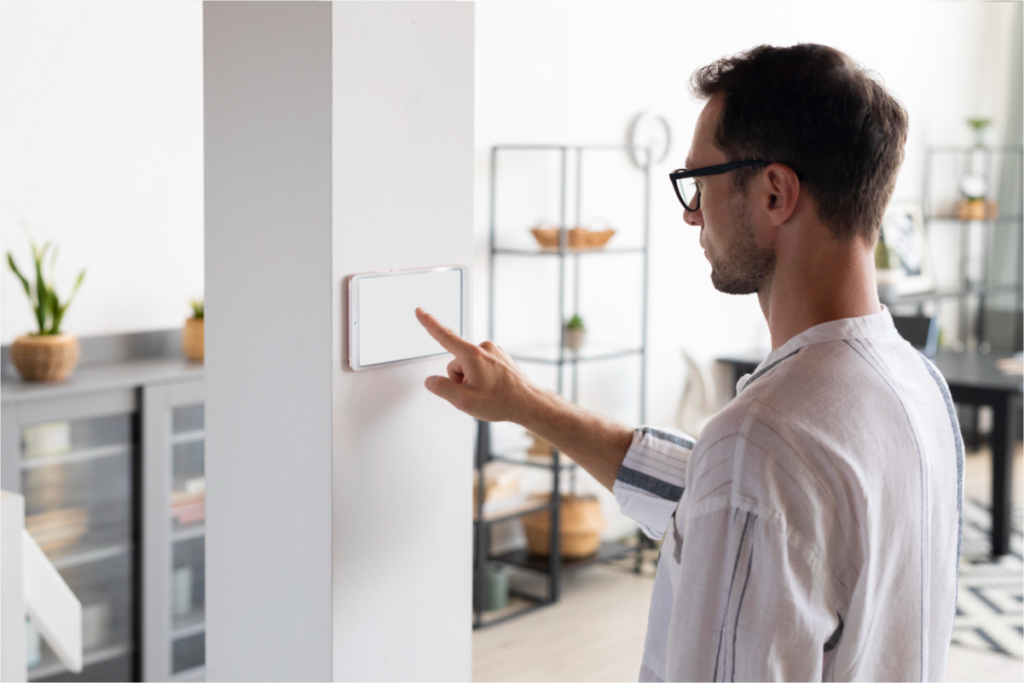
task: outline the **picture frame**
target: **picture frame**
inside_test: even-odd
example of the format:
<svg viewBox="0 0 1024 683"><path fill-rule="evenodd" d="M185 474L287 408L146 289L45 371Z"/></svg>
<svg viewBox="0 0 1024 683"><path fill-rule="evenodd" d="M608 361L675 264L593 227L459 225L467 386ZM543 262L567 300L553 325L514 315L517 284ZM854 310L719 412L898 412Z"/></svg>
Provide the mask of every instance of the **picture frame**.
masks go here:
<svg viewBox="0 0 1024 683"><path fill-rule="evenodd" d="M934 271L929 242L925 230L923 208L921 202L915 199L891 200L883 216L880 237L891 255L895 255L898 259L901 276L898 281L898 290L901 295L914 294L931 291L935 288Z"/></svg>

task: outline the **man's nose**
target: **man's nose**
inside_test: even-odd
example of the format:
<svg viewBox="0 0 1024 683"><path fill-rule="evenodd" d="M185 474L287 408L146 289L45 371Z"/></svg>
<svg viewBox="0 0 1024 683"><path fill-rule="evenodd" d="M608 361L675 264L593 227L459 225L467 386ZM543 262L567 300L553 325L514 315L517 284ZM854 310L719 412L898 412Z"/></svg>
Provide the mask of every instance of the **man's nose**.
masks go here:
<svg viewBox="0 0 1024 683"><path fill-rule="evenodd" d="M692 226L703 226L703 220L702 209L699 208L695 211L690 211L684 208L684 222Z"/></svg>

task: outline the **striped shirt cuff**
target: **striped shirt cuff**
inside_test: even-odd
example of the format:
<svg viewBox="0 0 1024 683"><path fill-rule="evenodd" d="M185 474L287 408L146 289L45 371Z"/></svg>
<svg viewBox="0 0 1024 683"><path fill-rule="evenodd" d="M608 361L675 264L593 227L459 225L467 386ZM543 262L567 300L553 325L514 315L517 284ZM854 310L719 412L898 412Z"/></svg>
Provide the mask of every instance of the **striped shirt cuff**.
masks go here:
<svg viewBox="0 0 1024 683"><path fill-rule="evenodd" d="M669 520L684 492L687 461L695 445L694 439L676 430L643 426L635 430L631 446L620 468L613 486L613 492L624 514L633 518L647 535L653 538L662 538Z"/></svg>

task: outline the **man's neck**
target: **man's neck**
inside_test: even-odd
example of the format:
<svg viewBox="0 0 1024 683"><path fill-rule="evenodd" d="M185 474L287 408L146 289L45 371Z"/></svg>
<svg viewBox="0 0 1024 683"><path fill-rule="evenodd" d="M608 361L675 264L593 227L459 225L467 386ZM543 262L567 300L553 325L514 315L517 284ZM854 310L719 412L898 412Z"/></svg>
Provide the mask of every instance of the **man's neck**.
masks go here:
<svg viewBox="0 0 1024 683"><path fill-rule="evenodd" d="M810 244L792 245L778 249L775 271L758 293L759 301L770 330L773 350L778 349L788 341L811 327L830 321L875 314L881 311L877 293L873 253L858 241L845 245L827 238Z"/></svg>

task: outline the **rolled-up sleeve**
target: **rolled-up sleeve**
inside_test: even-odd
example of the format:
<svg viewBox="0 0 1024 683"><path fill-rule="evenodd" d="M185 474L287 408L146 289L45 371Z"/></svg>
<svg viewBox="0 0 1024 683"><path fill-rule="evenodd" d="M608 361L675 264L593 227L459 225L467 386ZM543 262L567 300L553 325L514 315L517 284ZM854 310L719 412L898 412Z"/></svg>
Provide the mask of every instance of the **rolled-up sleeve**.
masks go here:
<svg viewBox="0 0 1024 683"><path fill-rule="evenodd" d="M659 539L664 535L669 519L684 493L687 463L695 444L694 439L677 430L644 426L635 430L632 443L619 470L612 490L624 514L632 518L649 537Z"/></svg>

